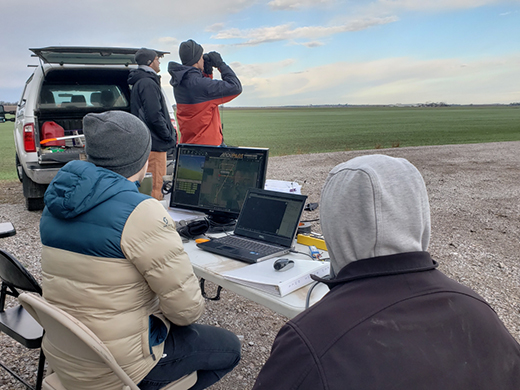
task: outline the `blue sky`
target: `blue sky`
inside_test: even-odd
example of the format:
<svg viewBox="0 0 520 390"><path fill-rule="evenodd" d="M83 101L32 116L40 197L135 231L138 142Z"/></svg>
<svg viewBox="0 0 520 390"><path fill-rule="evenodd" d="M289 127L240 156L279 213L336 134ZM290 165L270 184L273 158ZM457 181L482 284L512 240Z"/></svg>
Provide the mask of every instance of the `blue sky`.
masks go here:
<svg viewBox="0 0 520 390"><path fill-rule="evenodd" d="M520 103L520 0L370 0L352 1L330 0L221 0L217 1L195 0L187 1L169 0L141 1L84 0L80 2L25 0L22 6L13 1L1 6L0 100L17 101L32 70L26 65L37 64L36 58L31 58L29 48L60 45L95 46L149 47L172 52L161 60L162 85L174 104L167 68L168 61L178 61L178 47L181 42L191 38L203 45L205 52L217 50L236 72L244 87L242 95L226 105L231 106L262 106L328 104L407 104L442 101L451 104Z"/></svg>

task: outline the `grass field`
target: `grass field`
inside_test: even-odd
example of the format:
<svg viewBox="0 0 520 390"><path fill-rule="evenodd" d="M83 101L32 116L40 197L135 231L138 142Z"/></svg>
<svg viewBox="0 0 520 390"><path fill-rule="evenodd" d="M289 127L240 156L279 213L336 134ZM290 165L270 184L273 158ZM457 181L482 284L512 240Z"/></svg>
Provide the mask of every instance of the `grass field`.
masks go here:
<svg viewBox="0 0 520 390"><path fill-rule="evenodd" d="M270 147L270 155L283 155L396 147L473 143L520 140L520 107L506 106L487 107L402 108L394 107L344 108L317 108L224 110L223 117L225 143L233 145Z"/></svg>
<svg viewBox="0 0 520 390"><path fill-rule="evenodd" d="M0 180L13 180L17 179L15 167L15 154L14 139L13 134L14 122L7 122L3 123L0 123Z"/></svg>
<svg viewBox="0 0 520 390"><path fill-rule="evenodd" d="M225 144L238 146L269 147L270 156L397 147L510 141L520 140L520 106L461 106L456 107L421 108L403 107L355 107L333 108L310 107L300 108L232 109L225 107L222 112ZM14 160L13 122L0 123L0 180L16 180Z"/></svg>

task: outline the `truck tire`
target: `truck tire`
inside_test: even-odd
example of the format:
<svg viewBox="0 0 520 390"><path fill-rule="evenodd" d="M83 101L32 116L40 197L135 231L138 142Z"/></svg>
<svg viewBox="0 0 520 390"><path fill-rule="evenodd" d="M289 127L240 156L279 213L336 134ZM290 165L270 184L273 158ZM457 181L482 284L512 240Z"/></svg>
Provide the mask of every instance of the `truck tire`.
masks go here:
<svg viewBox="0 0 520 390"><path fill-rule="evenodd" d="M45 184L40 184L33 181L27 176L26 172L22 168L22 175L23 193L26 200L26 207L28 211L36 211L43 210L44 206L44 202L43 198L46 188L49 186Z"/></svg>
<svg viewBox="0 0 520 390"><path fill-rule="evenodd" d="M26 207L28 211L38 211L43 210L45 205L44 203L44 199L42 198L26 198Z"/></svg>

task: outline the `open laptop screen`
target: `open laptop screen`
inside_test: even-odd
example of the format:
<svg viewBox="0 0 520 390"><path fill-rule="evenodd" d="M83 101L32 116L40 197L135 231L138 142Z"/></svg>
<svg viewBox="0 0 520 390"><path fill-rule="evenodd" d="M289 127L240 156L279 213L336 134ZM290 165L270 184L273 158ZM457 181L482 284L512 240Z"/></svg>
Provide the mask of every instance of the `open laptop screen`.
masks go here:
<svg viewBox="0 0 520 390"><path fill-rule="evenodd" d="M303 195L264 190L250 189L245 200L244 206L237 222L234 233L240 235L252 238L265 240L279 245L290 246L295 236L302 211L307 197Z"/></svg>

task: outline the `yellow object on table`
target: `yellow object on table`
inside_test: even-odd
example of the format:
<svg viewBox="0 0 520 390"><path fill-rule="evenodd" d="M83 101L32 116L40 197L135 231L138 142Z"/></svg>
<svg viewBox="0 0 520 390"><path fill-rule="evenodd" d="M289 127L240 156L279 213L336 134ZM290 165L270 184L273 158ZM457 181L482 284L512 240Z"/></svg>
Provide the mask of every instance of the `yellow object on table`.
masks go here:
<svg viewBox="0 0 520 390"><path fill-rule="evenodd" d="M304 245L310 246L312 245L319 249L323 250L327 250L326 244L324 240L322 235L315 233L302 233L297 235L297 243Z"/></svg>

